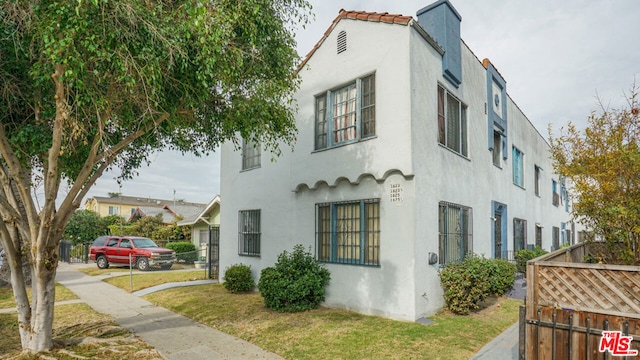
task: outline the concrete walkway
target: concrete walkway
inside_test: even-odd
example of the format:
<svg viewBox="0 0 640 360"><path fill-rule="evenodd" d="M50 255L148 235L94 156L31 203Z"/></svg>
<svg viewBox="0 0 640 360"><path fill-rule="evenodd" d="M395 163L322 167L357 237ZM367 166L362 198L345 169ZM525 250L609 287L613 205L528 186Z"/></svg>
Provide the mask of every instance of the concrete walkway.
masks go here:
<svg viewBox="0 0 640 360"><path fill-rule="evenodd" d="M519 324L516 323L510 327L483 347L480 351L475 354L470 360L517 360L519 353Z"/></svg>
<svg viewBox="0 0 640 360"><path fill-rule="evenodd" d="M200 324L192 320L155 305L135 295L104 282L97 278L89 276L76 270L74 265L59 263L56 280L73 292L83 301L98 312L112 316L117 323L132 332L157 350L167 359L283 359L277 355L265 351L257 346L245 341Z"/></svg>

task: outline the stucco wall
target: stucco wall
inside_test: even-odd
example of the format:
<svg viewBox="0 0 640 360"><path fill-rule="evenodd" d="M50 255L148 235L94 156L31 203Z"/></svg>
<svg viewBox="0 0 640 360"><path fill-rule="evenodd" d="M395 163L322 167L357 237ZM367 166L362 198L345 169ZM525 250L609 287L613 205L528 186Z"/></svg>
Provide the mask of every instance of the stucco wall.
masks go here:
<svg viewBox="0 0 640 360"><path fill-rule="evenodd" d="M569 214L562 208L551 206L551 179L553 175L546 142L510 99L507 104L508 126L507 160L499 168L493 165L492 154L488 147L487 104L487 77L485 68L470 50L462 43L462 83L457 89L442 77L441 55L411 26L342 19L300 72L302 84L296 96L299 108L297 117L298 135L294 150L284 146L282 156L272 161L272 155L263 151L260 168L241 171L241 155L230 142L222 145L222 164L221 195L226 201L221 213L220 269L239 262L250 265L257 279L262 268L273 265L283 250L291 250L295 244L303 244L315 253L316 203L380 198L380 266L374 267L334 264L326 264L333 276L327 292L326 305L351 309L359 312L409 320L434 313L444 305L439 282L438 265L428 265L428 253L438 253L438 203L442 201L463 205L473 209L473 252L493 257L493 200L508 205L504 250L513 250L513 217L527 219L527 243L535 242L535 223L543 225L543 248L551 246L551 228L569 220ZM314 150L314 96L340 87L370 73L376 73L376 136L370 139L319 151ZM468 156L460 156L437 142L437 89L439 83L467 105ZM238 211L261 209L261 253L259 257L238 256ZM524 154L524 187L514 186L511 148L514 143ZM347 32L347 52L336 54L336 35L343 30ZM534 165L541 167L540 198L534 194ZM401 201L390 201L390 189L393 184L402 188Z"/></svg>

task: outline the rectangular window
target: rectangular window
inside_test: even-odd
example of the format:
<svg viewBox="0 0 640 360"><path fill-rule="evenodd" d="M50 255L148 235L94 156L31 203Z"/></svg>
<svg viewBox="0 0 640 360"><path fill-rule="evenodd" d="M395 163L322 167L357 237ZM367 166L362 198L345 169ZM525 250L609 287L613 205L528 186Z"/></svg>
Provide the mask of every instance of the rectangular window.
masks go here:
<svg viewBox="0 0 640 360"><path fill-rule="evenodd" d="M527 221L523 219L513 218L514 228L514 251L526 249L527 239L527 230L526 232Z"/></svg>
<svg viewBox="0 0 640 360"><path fill-rule="evenodd" d="M466 255L472 250L472 208L445 202L439 202L439 260L441 265L463 260Z"/></svg>
<svg viewBox="0 0 640 360"><path fill-rule="evenodd" d="M554 180L552 180L552 204L555 206L559 206L560 201L560 197L558 191L558 185L556 181Z"/></svg>
<svg viewBox="0 0 640 360"><path fill-rule="evenodd" d="M560 230L558 227L553 227L552 230L552 246L551 250L553 251L558 249L559 248L559 244Z"/></svg>
<svg viewBox="0 0 640 360"><path fill-rule="evenodd" d="M244 210L239 212L238 220L239 220L238 230L239 234L238 255L256 256L260 256L260 241L261 233L260 231L261 227L260 220L261 210Z"/></svg>
<svg viewBox="0 0 640 360"><path fill-rule="evenodd" d="M316 112L315 116L316 122L315 121L316 127L315 131L316 135L315 149L327 148L327 134L328 130L326 118L326 95L316 97Z"/></svg>
<svg viewBox="0 0 640 360"><path fill-rule="evenodd" d="M261 154L260 147L259 143L254 142L250 140L243 140L242 151L242 170L247 170L255 168L259 168L261 165Z"/></svg>
<svg viewBox="0 0 640 360"><path fill-rule="evenodd" d="M535 195L540 196L540 183L541 173L541 169L539 166L535 165L534 168L534 181Z"/></svg>
<svg viewBox="0 0 640 360"><path fill-rule="evenodd" d="M379 199L370 199L357 201L316 204L316 225L317 253L319 261L343 264L348 264L380 266L380 212Z"/></svg>
<svg viewBox="0 0 640 360"><path fill-rule="evenodd" d="M524 169L524 155L519 149L514 146L512 149L513 161L513 183L516 185L524 188L524 173L523 175Z"/></svg>
<svg viewBox="0 0 640 360"><path fill-rule="evenodd" d="M494 131L493 142L493 164L496 166L500 168L502 167L501 152L501 136L500 132L496 131Z"/></svg>
<svg viewBox="0 0 640 360"><path fill-rule="evenodd" d="M438 122L438 139L439 143L464 156L467 156L467 126L466 111L467 107L451 94L446 91L443 87L438 86L437 102Z"/></svg>
<svg viewBox="0 0 640 360"><path fill-rule="evenodd" d="M119 213L118 209L119 210L118 206L109 206L108 212L109 210L109 215L118 215Z"/></svg>
<svg viewBox="0 0 640 360"><path fill-rule="evenodd" d="M536 224L535 231L535 246L541 248L542 246L542 227L538 224Z"/></svg>
<svg viewBox="0 0 640 360"><path fill-rule="evenodd" d="M329 91L316 97L315 110L315 149L317 150L339 145L375 135L375 73L338 89Z"/></svg>

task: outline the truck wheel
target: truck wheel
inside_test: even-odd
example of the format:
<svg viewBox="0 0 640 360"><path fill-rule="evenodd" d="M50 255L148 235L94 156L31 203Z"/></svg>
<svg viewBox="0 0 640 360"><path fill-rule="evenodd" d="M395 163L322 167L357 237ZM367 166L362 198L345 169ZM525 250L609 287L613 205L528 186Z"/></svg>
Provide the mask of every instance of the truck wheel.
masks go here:
<svg viewBox="0 0 640 360"><path fill-rule="evenodd" d="M149 263L147 258L145 257L141 257L140 259L139 257L136 263L137 264L137 268L141 271L148 271L149 269Z"/></svg>
<svg viewBox="0 0 640 360"><path fill-rule="evenodd" d="M109 267L109 263L104 255L99 255L96 261L97 265L97 267L100 269L106 269Z"/></svg>

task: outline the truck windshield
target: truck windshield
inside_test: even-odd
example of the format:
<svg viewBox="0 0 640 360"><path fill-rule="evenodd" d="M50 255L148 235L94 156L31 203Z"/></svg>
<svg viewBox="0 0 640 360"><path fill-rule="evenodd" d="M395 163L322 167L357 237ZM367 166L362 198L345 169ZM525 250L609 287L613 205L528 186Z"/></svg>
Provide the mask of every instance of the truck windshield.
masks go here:
<svg viewBox="0 0 640 360"><path fill-rule="evenodd" d="M136 248L146 248L157 247L157 246L151 239L145 238L141 238L143 239L133 239L133 242Z"/></svg>

